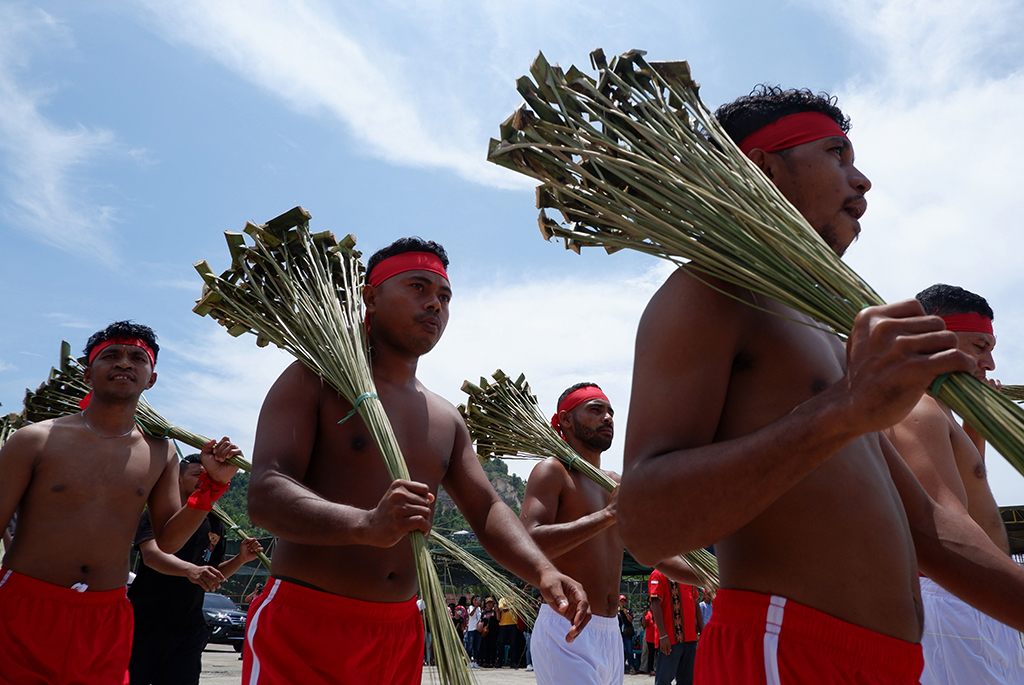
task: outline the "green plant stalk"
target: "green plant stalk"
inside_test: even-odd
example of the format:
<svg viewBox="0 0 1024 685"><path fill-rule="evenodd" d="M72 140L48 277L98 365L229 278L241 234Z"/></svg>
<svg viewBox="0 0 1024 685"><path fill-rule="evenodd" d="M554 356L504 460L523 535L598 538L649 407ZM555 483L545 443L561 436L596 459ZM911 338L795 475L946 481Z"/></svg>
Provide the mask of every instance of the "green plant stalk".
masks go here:
<svg viewBox="0 0 1024 685"><path fill-rule="evenodd" d="M227 512L222 509L217 503L214 503L211 511L215 516L221 520L234 535L243 541L251 536L243 529L237 525ZM269 557L263 552L258 552L256 557L269 573L271 564Z"/></svg>
<svg viewBox="0 0 1024 685"><path fill-rule="evenodd" d="M509 599L514 612L525 621L531 629L534 624L536 617L536 611L533 607L529 596L511 583L487 564L455 543L432 530L429 535L429 541L441 548L441 553L451 558L477 577L497 596Z"/></svg>
<svg viewBox="0 0 1024 685"><path fill-rule="evenodd" d="M488 160L541 181L537 191L540 229L544 238L562 237L570 250L597 244L609 251L627 248L664 258L700 277L702 273L768 297L831 328L841 339L849 336L857 313L864 307L883 304L883 300L833 252L786 198L735 145L698 97L698 86L685 62L647 63L643 51L632 51L608 62L600 49L590 55L599 77L593 79L574 67L565 72L539 55L531 67L532 80L523 76L516 84L526 103L500 126L500 140L491 140ZM1000 402L997 392L969 374L954 374L951 381L934 385L932 393L971 424L1020 472L1024 474L1024 410ZM559 210L563 223L549 218L544 209Z"/></svg>

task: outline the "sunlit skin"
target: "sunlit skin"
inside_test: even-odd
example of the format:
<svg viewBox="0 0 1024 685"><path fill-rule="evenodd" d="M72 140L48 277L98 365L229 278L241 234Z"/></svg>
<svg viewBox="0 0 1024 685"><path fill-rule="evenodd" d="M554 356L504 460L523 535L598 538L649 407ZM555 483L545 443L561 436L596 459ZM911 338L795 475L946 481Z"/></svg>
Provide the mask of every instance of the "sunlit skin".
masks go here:
<svg viewBox="0 0 1024 685"><path fill-rule="evenodd" d="M906 418L885 433L928 493L940 505L961 515L981 528L998 550L1009 555L1009 542L1007 532L987 479L984 455L984 439L969 425L961 426L951 411L944 403L926 394ZM956 331L958 349L975 359L977 366L975 376L983 380L996 366L992 355L997 339L990 333Z"/></svg>
<svg viewBox="0 0 1024 685"><path fill-rule="evenodd" d="M569 470L557 459L547 458L534 468L527 482L520 519L537 544L558 568L582 584L590 600L593 614L613 618L617 613L624 546L617 525L617 491L610 493L577 470ZM570 411L559 411L559 420L565 439L575 452L597 468L601 467L601 454L610 447L614 434L614 411L608 401L598 398L585 401ZM697 582L690 569L679 561L665 565L674 575L688 582ZM614 481L620 480L617 473L605 471Z"/></svg>
<svg viewBox="0 0 1024 685"><path fill-rule="evenodd" d="M651 562L675 553L715 544L723 587L784 596L849 622L905 641L920 642L922 626L918 568L971 604L1018 629L1024 627L1024 572L996 550L979 530L931 500L881 432L908 416L936 375L954 371L975 372L974 357L957 349L957 340L938 317L925 315L916 300L868 308L858 314L848 344L798 313L764 297L702 275L698 280L683 267L673 274L651 300L639 325L619 508L620 526L626 546L640 562ZM870 181L853 165L853 147L844 138L828 137L773 154L756 149L748 155L840 255L858 235Z"/></svg>
<svg viewBox="0 0 1024 685"><path fill-rule="evenodd" d="M392 482L373 438L359 415L339 424L353 407L304 366L297 363L285 370L265 399L257 430L249 495L251 520L281 538L272 561L272 575L338 595L376 602L400 602L410 599L418 589L409 531L429 532L437 489L442 484L490 554L509 570L540 589L548 603L573 622L568 638L573 639L589 618L589 605L579 584L558 572L531 540L512 511L497 496L482 470L463 420L452 405L423 386L415 376L419 358L435 346L447 325L452 290L447 280L434 272L417 270L402 273L363 291L369 328L373 375L378 396L387 412L412 479Z"/></svg>
<svg viewBox="0 0 1024 685"><path fill-rule="evenodd" d="M178 550L198 527L207 513L182 507L178 490L178 463L172 441L148 437L134 427L134 413L139 396L157 380L148 355L141 348L130 345L111 345L102 351L85 371L85 381L93 388L92 402L84 412L20 428L0 449L0 522L5 528L17 508L19 514L16 534L4 561L5 567L33 578L64 587L84 582L92 592L124 587L128 574L128 554L143 507L149 505L155 538L161 549L170 552ZM239 451L227 439L207 443L202 450L203 463L216 481L228 482L238 468L222 462Z"/></svg>

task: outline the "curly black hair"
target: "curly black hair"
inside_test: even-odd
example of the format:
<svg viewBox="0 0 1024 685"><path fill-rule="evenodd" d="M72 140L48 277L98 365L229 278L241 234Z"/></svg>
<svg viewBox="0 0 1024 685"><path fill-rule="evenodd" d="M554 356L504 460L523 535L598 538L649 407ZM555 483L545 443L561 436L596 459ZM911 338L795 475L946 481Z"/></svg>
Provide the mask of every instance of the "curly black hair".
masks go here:
<svg viewBox="0 0 1024 685"><path fill-rule="evenodd" d="M921 304L926 314L944 316L959 314L975 313L994 321L994 313L986 299L961 287L944 284L935 284L918 293L915 297Z"/></svg>
<svg viewBox="0 0 1024 685"><path fill-rule="evenodd" d="M823 92L816 95L807 89L795 90L784 90L778 86L760 84L753 89L749 95L743 96L730 103L722 105L713 114L732 139L737 144L752 133L783 117L802 112L819 112L833 119L844 133L848 133L850 129L850 120L836 105L837 99Z"/></svg>
<svg viewBox="0 0 1024 685"><path fill-rule="evenodd" d="M433 241L428 241L416 236L398 239L390 245L379 250L372 255L367 262L366 273L367 279L374 268L384 259L407 252L427 252L435 254L441 261L446 270L449 263L447 254L443 246Z"/></svg>
<svg viewBox="0 0 1024 685"><path fill-rule="evenodd" d="M84 350L85 357L88 358L94 348L101 343L112 338L138 338L142 340L153 350L154 364L159 351L156 334L151 328L128 320L112 323L106 328L93 334L89 339Z"/></svg>
<svg viewBox="0 0 1024 685"><path fill-rule="evenodd" d="M601 388L596 383L588 382L581 382L567 388L560 396L558 400L557 406L560 406L567 396L576 390L587 387L594 387L601 391Z"/></svg>

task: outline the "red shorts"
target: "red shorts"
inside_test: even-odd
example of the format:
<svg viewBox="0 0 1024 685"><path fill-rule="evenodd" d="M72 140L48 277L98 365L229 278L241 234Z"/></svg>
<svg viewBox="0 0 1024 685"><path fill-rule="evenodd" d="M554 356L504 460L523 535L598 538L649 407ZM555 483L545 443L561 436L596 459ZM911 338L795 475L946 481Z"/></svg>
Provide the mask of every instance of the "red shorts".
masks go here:
<svg viewBox="0 0 1024 685"><path fill-rule="evenodd" d="M69 684L127 684L133 627L133 611L124 588L100 592L80 592L41 581L0 567L0 685Z"/></svg>
<svg viewBox="0 0 1024 685"><path fill-rule="evenodd" d="M712 616L699 641L695 670L695 685L772 685L806 683L826 685L903 685L919 683L923 662L921 646L877 633L784 598L746 591L720 590L715 598Z"/></svg>
<svg viewBox="0 0 1024 685"><path fill-rule="evenodd" d="M422 620L415 598L399 603L375 603L343 597L272 578L259 597L254 600L248 610L242 681L243 685L316 685L322 683L345 685L420 685L424 655L424 633Z"/></svg>

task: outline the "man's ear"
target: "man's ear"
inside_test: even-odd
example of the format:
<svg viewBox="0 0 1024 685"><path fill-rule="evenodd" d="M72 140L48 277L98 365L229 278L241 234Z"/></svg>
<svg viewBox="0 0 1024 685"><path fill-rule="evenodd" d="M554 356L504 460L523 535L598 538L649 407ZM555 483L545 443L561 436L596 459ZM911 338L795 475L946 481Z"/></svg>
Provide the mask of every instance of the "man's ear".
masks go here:
<svg viewBox="0 0 1024 685"><path fill-rule="evenodd" d="M774 159L774 155L770 155L760 148L755 148L747 153L748 158L770 179L774 178L772 168Z"/></svg>
<svg viewBox="0 0 1024 685"><path fill-rule="evenodd" d="M83 375L84 382L92 389L91 376L91 367L87 366L84 370Z"/></svg>
<svg viewBox="0 0 1024 685"><path fill-rule="evenodd" d="M368 315L375 312L376 299L377 295L377 289L374 287L367 284L363 289L362 294L365 310L365 314Z"/></svg>
<svg viewBox="0 0 1024 685"><path fill-rule="evenodd" d="M146 387L147 390L153 387L157 379L157 374L154 370L151 375L150 381Z"/></svg>

